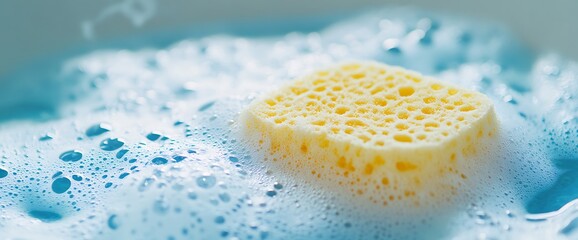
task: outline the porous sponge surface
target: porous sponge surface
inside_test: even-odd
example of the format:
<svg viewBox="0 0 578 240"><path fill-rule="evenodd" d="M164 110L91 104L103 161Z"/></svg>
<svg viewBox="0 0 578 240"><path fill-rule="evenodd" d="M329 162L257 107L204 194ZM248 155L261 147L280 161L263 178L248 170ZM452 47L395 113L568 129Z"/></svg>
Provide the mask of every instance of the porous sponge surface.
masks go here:
<svg viewBox="0 0 578 240"><path fill-rule="evenodd" d="M297 80L253 102L241 115L244 128L251 138L258 140L258 146L271 154L273 160L296 172L309 174L347 188L353 195L367 195L373 202L387 204L396 201L409 201L419 205L420 199L434 197L442 193L440 187L447 191L443 195L456 191L460 179L468 178L465 166L477 163L467 163L468 156L476 153L477 145L485 138L491 138L496 132L496 122L492 102L484 94L459 88L405 69L372 62L352 62L316 72Z"/></svg>

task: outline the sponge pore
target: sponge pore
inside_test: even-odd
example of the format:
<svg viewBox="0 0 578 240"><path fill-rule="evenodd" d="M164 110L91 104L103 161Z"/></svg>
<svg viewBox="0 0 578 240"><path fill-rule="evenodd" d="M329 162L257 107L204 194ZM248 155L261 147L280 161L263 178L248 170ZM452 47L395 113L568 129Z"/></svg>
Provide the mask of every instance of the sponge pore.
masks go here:
<svg viewBox="0 0 578 240"><path fill-rule="evenodd" d="M479 150L478 145L486 138L492 138L496 133L496 121L492 102L483 94L454 86L405 69L372 62L351 62L313 73L276 90L253 102L242 114L242 123L245 131L258 147L267 152L274 161L295 172L309 175L346 189L354 195L366 195L374 202L386 205L396 201L406 201L419 204L419 199L430 198L440 194L440 188L456 190L461 181L470 175L464 170L475 163L467 159Z"/></svg>

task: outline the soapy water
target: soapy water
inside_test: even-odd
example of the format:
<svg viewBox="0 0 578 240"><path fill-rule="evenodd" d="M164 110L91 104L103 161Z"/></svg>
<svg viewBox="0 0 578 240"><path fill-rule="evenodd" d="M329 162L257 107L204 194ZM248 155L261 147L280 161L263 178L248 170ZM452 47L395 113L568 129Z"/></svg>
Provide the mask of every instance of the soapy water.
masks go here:
<svg viewBox="0 0 578 240"><path fill-rule="evenodd" d="M578 123L578 64L553 55L537 56L500 27L411 9L391 9L372 12L342 20L313 32L293 32L277 35L249 36L224 34L177 40L169 46L151 44L145 48L113 48L105 46L46 60L1 79L0 130L0 239L51 239L352 239L410 239L575 238L578 213L573 200L578 198L576 175ZM486 155L494 165L479 170L475 183L448 209L424 210L423 214L404 215L403 208L394 213L362 204L320 187L311 182L268 167L259 154L244 145L237 120L240 111L258 95L318 68L349 59L370 59L419 71L488 95L494 102L501 129L500 138Z"/></svg>

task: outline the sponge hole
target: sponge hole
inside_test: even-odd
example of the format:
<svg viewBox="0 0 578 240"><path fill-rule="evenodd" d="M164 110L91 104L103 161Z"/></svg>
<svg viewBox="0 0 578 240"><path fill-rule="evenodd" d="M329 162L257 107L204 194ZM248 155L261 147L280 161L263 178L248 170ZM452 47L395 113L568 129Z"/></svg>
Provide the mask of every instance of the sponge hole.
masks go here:
<svg viewBox="0 0 578 240"><path fill-rule="evenodd" d="M467 105L469 106L464 106L460 107L460 111L465 112L467 112L475 110L476 108L473 106Z"/></svg>
<svg viewBox="0 0 578 240"><path fill-rule="evenodd" d="M405 97L413 95L415 91L413 87L400 87L398 91L400 96Z"/></svg>
<svg viewBox="0 0 578 240"><path fill-rule="evenodd" d="M336 107L335 113L341 115L342 115L349 111L350 109L347 107L338 107L337 109Z"/></svg>
<svg viewBox="0 0 578 240"><path fill-rule="evenodd" d="M412 137L408 135L398 134L393 137L395 141L405 143L409 143L413 142L413 141Z"/></svg>

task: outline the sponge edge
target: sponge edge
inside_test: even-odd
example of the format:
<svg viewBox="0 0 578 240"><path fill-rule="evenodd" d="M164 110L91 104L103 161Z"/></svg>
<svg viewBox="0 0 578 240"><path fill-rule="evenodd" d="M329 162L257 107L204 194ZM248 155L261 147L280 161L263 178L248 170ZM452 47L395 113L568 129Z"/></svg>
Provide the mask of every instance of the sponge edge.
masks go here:
<svg viewBox="0 0 578 240"><path fill-rule="evenodd" d="M345 190L355 196L365 196L376 204L391 205L395 203L418 205L436 199L446 200L457 193L458 188L481 163L472 161L483 143L497 134L497 123L492 102L481 93L463 89L411 71L374 62L350 62L316 72L295 81L254 101L241 115L241 121L245 134L257 147L270 156L271 161L294 173L311 176L332 187Z"/></svg>

